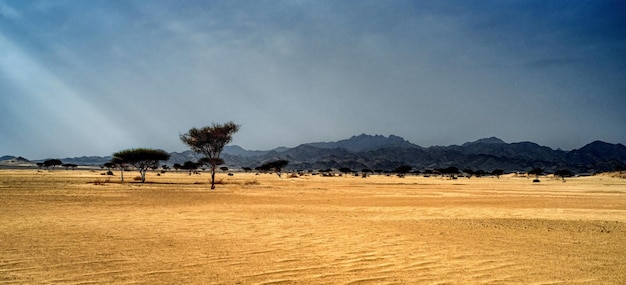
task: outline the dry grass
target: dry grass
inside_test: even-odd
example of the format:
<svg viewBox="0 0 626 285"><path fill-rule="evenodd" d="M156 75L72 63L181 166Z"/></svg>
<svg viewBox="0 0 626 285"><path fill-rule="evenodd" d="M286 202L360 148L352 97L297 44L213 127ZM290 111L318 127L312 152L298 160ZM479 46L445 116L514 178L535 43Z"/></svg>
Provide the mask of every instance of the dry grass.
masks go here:
<svg viewBox="0 0 626 285"><path fill-rule="evenodd" d="M541 183L532 183L531 179L514 177L449 180L438 178L372 176L368 178L307 176L280 179L275 175L236 174L231 176L217 174L221 182L216 191L209 190L208 175L188 175L183 173L147 174L147 184L133 182L119 183L119 173L109 179L94 172L61 170L37 173L33 170L1 170L0 178L0 282L8 284L43 283L242 284L523 284L626 284L626 180L607 176L569 179L565 182L543 177Z"/></svg>

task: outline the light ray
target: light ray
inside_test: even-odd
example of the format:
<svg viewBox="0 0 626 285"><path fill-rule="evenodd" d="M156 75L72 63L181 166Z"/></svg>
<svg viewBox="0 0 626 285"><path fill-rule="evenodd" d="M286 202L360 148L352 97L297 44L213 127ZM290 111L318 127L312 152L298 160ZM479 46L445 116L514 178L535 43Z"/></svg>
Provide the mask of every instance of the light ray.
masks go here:
<svg viewBox="0 0 626 285"><path fill-rule="evenodd" d="M19 105L12 107L30 111L13 112L13 120L16 127L26 127L20 131L27 132L38 130L44 130L37 133L20 136L27 137L48 145L58 145L57 150L78 155L70 148L89 149L89 153L96 153L105 154L112 151L120 142L131 143L132 139L123 127L114 125L113 121L104 112L81 96L80 92L69 87L50 71L45 68L32 57L18 48L7 38L0 34L0 71L12 84L19 93L3 94L2 101L11 102L11 105ZM63 134L51 134L46 132L56 129L62 130Z"/></svg>

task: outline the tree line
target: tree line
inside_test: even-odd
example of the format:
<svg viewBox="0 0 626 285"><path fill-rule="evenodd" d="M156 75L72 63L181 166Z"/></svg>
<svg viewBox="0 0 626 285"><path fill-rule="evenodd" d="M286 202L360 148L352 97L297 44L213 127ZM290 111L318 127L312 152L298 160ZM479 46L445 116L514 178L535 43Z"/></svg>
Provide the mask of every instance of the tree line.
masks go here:
<svg viewBox="0 0 626 285"><path fill-rule="evenodd" d="M211 179L211 189L215 189L215 175L219 165L224 164L224 160L220 157L225 146L232 141L232 136L240 129L240 125L230 122L223 124L214 123L210 126L199 128L191 128L187 133L180 135L180 140L193 151L204 156L197 162L187 161L183 165L175 164L174 169L185 169L191 172L202 166L206 165L210 167ZM121 180L124 181L124 170L132 165L140 174L141 182L145 183L147 170L159 168L159 162L169 160L170 154L160 149L142 148L132 148L119 151L114 153L110 162L104 164L108 168L119 168L121 172ZM280 178L283 168L290 162L280 159L275 161L268 162L256 168L260 172L276 172ZM453 176L462 173L457 167L450 167L424 171L424 175L436 174ZM74 164L63 164L59 159L50 159L36 165L47 168L61 165L69 169L78 167ZM402 165L391 171L401 177L408 173L421 174L408 165ZM487 172L464 169L463 172L475 176L480 176L488 174ZM573 175L569 170L556 171L555 175L563 178ZM383 173L383 170L362 169L362 177L367 177L368 173ZM538 177L543 173L543 169L535 168L527 173ZM351 168L343 167L338 170L344 174L355 173ZM498 177L505 172L496 168L490 174ZM244 171L249 172L251 168L243 167ZM228 167L221 167L222 171L227 171Z"/></svg>

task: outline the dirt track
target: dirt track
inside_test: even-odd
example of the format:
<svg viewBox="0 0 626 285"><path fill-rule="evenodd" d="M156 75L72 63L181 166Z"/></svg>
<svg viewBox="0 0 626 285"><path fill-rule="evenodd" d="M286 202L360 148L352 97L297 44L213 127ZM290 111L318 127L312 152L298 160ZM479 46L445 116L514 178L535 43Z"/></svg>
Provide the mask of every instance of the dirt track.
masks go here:
<svg viewBox="0 0 626 285"><path fill-rule="evenodd" d="M39 283L246 284L507 284L511 283L534 284L626 284L626 180L606 177L575 178L564 182L543 178L540 184L516 177L448 180L439 178L373 176L365 179L354 177L327 178L315 176L280 179L274 175L237 174L232 177L217 175L224 183L209 191L208 175L190 176L180 173L148 174L148 183L119 183L116 176L109 182L97 172L60 170L49 172L1 170L0 180L0 282L11 284ZM127 173L127 181L136 174Z"/></svg>

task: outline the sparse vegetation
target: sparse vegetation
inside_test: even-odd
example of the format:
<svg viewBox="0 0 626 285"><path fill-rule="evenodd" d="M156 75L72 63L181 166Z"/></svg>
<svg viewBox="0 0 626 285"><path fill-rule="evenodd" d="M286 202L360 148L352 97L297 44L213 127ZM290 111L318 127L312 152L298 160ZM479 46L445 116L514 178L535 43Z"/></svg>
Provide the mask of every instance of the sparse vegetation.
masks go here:
<svg viewBox="0 0 626 285"><path fill-rule="evenodd" d="M623 179L601 176L569 179L565 184L557 180L544 182L548 191L534 191L526 179L511 177L476 179L460 182L411 176L403 178L375 176L365 179L333 179L317 176L302 176L296 179L281 179L273 175L238 174L223 179L225 192L208 192L208 180L180 173L157 177L155 173L147 172L149 184L110 183L99 171L80 170L37 173L30 170L0 170L0 186L13 185L0 191L2 205L0 229L2 240L0 251L11 253L11 262L3 263L3 273L17 284L46 283L62 275L63 283L112 283L131 279L138 283L179 283L182 275L187 283L206 283L206 279L221 284L263 284L287 277L294 283L361 283L364 275L387 278L375 281L412 284L427 283L493 283L495 276L505 276L504 282L531 284L555 280L566 283L588 280L603 284L622 284L626 281L620 261L626 251L625 184ZM563 237L568 238L567 251L563 252ZM33 258L33 252L41 253L45 258ZM142 193L131 193L140 186ZM516 254L511 263L511 252Z"/></svg>

